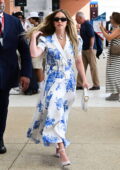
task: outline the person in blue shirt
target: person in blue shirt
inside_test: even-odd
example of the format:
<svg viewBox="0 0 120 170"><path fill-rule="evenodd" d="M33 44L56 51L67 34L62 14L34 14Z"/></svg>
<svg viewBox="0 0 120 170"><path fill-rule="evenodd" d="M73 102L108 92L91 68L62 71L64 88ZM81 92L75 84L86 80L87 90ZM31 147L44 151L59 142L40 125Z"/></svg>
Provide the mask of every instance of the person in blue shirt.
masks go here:
<svg viewBox="0 0 120 170"><path fill-rule="evenodd" d="M80 34L82 38L83 42L82 51L82 56L85 69L86 72L88 65L90 66L91 76L92 76L93 86L88 90L98 90L100 89L100 85L98 75L97 65L96 58L96 50L95 35L93 27L87 19L86 21L84 14L81 12L77 12L76 17L76 19L77 23L81 25L80 28ZM77 89L82 89L82 82L80 77L78 74L77 83Z"/></svg>

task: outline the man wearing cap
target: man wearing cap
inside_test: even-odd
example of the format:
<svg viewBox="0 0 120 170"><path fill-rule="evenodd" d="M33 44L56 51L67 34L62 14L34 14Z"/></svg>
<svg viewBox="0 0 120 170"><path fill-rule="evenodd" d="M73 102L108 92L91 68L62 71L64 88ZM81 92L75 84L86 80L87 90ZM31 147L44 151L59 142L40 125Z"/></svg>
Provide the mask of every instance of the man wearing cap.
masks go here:
<svg viewBox="0 0 120 170"><path fill-rule="evenodd" d="M29 16L27 18L32 25L36 26L40 24L40 18L37 12L30 12Z"/></svg>
<svg viewBox="0 0 120 170"><path fill-rule="evenodd" d="M7 117L9 100L9 92L11 88L17 86L18 84L18 78L20 74L20 84L22 88L23 91L27 89L28 88L32 70L31 67L31 59L28 46L23 38L21 34L23 30L20 20L13 16L12 16L5 13L4 14L5 4L4 0L0 0L0 154L4 154L7 150L5 146L4 147L4 142L3 138L5 130ZM16 50L18 50L20 54L21 58L21 69L19 73L19 71L18 60L16 52Z"/></svg>

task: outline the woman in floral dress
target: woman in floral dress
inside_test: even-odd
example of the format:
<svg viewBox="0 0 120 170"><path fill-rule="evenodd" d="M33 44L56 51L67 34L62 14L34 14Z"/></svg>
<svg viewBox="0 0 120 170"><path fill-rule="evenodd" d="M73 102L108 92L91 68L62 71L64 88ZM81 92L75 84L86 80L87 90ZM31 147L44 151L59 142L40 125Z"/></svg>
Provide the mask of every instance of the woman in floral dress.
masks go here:
<svg viewBox="0 0 120 170"><path fill-rule="evenodd" d="M76 88L76 82L74 69L74 65L76 65L77 69L81 76L83 80L83 86L88 88L88 84L85 75L83 64L81 57L81 49L82 43L81 39L77 35L76 29L73 21L68 12L62 10L58 10L46 17L45 21L36 28L31 31L27 33L27 36L31 38L30 49L32 57L36 57L44 53L46 57L46 62L45 75L44 86L40 95L40 98L38 103L36 112L35 112L32 124L28 131L27 136L32 139L35 143L39 143L42 137L43 142L45 146L49 146L54 143L56 147L56 153L60 158L62 166L70 165L69 159L65 151L65 147L69 146L69 142L65 136L67 129L68 117L70 109L75 98Z"/></svg>

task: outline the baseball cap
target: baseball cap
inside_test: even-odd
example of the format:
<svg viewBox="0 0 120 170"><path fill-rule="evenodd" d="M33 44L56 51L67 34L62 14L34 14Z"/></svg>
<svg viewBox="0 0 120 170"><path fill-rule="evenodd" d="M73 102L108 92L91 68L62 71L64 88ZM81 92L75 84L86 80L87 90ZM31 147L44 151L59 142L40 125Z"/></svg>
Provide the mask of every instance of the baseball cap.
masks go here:
<svg viewBox="0 0 120 170"><path fill-rule="evenodd" d="M30 12L28 17L27 18L27 19L32 18L34 17L39 18L39 16L37 12Z"/></svg>

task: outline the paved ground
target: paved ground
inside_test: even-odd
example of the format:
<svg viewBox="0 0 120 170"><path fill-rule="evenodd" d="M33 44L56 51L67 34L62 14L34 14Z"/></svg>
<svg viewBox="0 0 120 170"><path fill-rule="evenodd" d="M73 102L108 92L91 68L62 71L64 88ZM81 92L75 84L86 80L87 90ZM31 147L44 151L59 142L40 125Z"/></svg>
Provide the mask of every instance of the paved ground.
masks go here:
<svg viewBox="0 0 120 170"><path fill-rule="evenodd" d="M72 166L68 169L73 170L120 170L120 112L120 108L90 108L88 112L84 112L80 110L81 109L76 107L71 110L69 122L67 137L71 140L71 144L67 151L72 162ZM26 137L26 133L28 126L31 121L31 118L35 108L21 107L16 108L9 108L9 114L7 128L5 139L7 148L8 150L7 154L0 156L0 170L8 170L6 169L15 170L56 170L61 169L59 165L58 159L54 157L54 147L46 148L41 144L36 145L28 141Z"/></svg>
<svg viewBox="0 0 120 170"><path fill-rule="evenodd" d="M83 112L80 107L81 105L81 97L82 91L77 91L76 99L70 114L69 121L67 137L70 139L71 143L70 147L68 147L67 151L72 162L72 166L70 166L69 170L120 170L120 102L106 102L104 99L108 94L105 93L105 66L106 60L102 56L100 61L98 61L99 70L99 74L102 86L100 91L93 92L89 92L90 97L89 106L88 112ZM46 148L42 144L36 145L29 141L26 137L26 132L31 121L33 113L34 113L36 104L38 99L38 95L29 96L17 95L10 95L10 104L7 128L5 136L5 140L8 151L6 155L0 155L0 170L56 170L61 169L59 164L59 160L54 157L54 147ZM88 71L87 76L91 83L90 75Z"/></svg>

